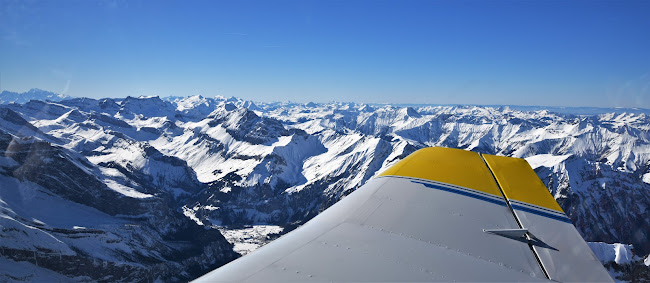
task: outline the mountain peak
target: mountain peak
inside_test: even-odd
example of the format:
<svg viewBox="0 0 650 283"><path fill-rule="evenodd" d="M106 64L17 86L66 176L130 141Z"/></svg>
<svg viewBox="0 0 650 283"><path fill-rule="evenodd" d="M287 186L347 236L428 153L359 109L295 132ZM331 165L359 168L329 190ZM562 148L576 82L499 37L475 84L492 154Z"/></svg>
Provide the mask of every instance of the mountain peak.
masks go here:
<svg viewBox="0 0 650 283"><path fill-rule="evenodd" d="M33 88L26 92L28 94L41 93L45 93L55 95L59 95L53 92L44 90L37 88Z"/></svg>

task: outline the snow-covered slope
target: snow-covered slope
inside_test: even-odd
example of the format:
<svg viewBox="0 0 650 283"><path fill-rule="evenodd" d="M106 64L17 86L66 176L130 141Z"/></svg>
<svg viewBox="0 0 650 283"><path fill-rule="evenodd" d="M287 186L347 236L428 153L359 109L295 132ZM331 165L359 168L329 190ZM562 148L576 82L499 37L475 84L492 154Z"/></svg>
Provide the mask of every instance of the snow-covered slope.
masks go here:
<svg viewBox="0 0 650 283"><path fill-rule="evenodd" d="M3 266L0 277L12 281L59 281L63 279L77 281L131 281L163 279L168 280L188 280L235 258L232 247L217 230L205 230L181 214L177 203L180 199L203 188L183 161L163 155L152 147L125 139L116 138L109 150L94 153L80 152L47 141L59 140L41 132L43 138L19 135L26 132L16 125L25 124L24 128L35 131L8 109L0 109L0 114L5 113L0 130L0 216L2 260ZM115 157L107 161L98 156ZM74 110L61 115L68 118Z"/></svg>
<svg viewBox="0 0 650 283"><path fill-rule="evenodd" d="M588 244L596 256L603 262L614 262L620 265L624 264L628 264L634 261L635 257L633 254L631 245L626 245L617 243L615 244L608 244L600 242L588 242Z"/></svg>
<svg viewBox="0 0 650 283"><path fill-rule="evenodd" d="M266 241L266 227L286 232L303 223L359 187L371 178L417 149L429 146L442 146L526 158L587 240L633 245L633 252L644 257L650 252L648 207L650 203L650 120L645 113L604 113L596 115L562 114L546 110L524 111L508 107L363 105L351 103L255 103L235 98L211 97L149 97L98 100L82 98L54 102L32 101L22 104L10 104L0 108L0 128L9 142L2 146L0 183L15 186L26 183L35 191L46 191L62 201L74 203L105 215L107 227L121 227L127 219L136 218L150 227L137 239L158 239L129 248L138 251L166 241L165 235L176 228L166 220L187 221L204 231L214 232L224 260L232 255L223 250L221 230L241 253L247 252ZM27 251L37 249L36 244L44 243L56 247L60 253L78 253L77 241L44 230L59 241L37 231L21 229L35 233L31 241L10 244ZM18 211L4 215L31 227L40 227L31 222L33 218L53 226L26 208ZM62 174L79 176L92 186L75 187L75 182L66 181ZM196 243L185 255L200 258L216 252L197 249ZM75 231L74 226L98 229L91 221L82 218L66 229ZM123 228L101 228L122 238ZM116 246L97 244L105 250L120 250ZM116 261L136 262L140 259L117 257ZM3 194L2 203L11 204L8 192ZM140 251L148 259L156 257Z"/></svg>
<svg viewBox="0 0 650 283"><path fill-rule="evenodd" d="M650 270L647 258L645 260L634 253L634 249L632 245L627 245L618 243L610 244L599 242L588 242L588 244L594 253L607 269L611 277L622 282L628 281L633 282L642 282L647 281L650 276Z"/></svg>

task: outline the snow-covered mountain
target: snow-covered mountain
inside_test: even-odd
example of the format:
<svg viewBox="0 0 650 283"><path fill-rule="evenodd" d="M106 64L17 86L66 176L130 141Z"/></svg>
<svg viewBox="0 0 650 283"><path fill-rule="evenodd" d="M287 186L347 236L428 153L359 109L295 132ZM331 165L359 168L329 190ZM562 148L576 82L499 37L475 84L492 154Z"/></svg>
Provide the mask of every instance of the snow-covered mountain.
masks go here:
<svg viewBox="0 0 650 283"><path fill-rule="evenodd" d="M219 232L223 233L239 253L245 253L273 238L300 225L365 183L369 179L414 151L427 146L442 146L526 158L586 239L593 242L623 243L637 258L616 265L637 264L650 253L650 221L647 210L650 205L650 118L644 113L622 113L615 111L594 115L562 114L546 110L524 111L508 107L363 105L351 103L255 103L235 98L194 97L102 99L77 98L54 102L34 101L0 106L0 185L1 227L10 227L10 241L1 241L0 246L22 256L2 255L0 259L12 263L14 267L1 276L28 280L54 272L77 280L88 273L75 274L69 265L39 265L39 272L21 273L25 264L38 265L28 256L47 250L94 264L127 263L124 268L134 268L141 279L159 270L189 270L174 279L184 280L233 258L232 247ZM112 272L112 267L97 273L109 280L126 278L127 269ZM54 212L55 207L61 207L60 215Z"/></svg>
<svg viewBox="0 0 650 283"><path fill-rule="evenodd" d="M177 208L184 198L204 188L184 161L164 155L145 143L107 135L101 142L111 148L101 152L85 152L82 146L72 147L62 146L62 140L41 131L11 109L1 108L0 113L0 213L2 264L0 281L151 281L158 279L173 281L192 279L237 257L231 246L217 230L205 229L184 216ZM33 101L20 106L25 112L53 117L68 109L62 106ZM57 119L62 124L98 117L73 110L66 112ZM92 131L95 126L89 124L79 125L79 131ZM43 106L36 112L36 106Z"/></svg>
<svg viewBox="0 0 650 283"><path fill-rule="evenodd" d="M31 100L52 101L60 101L71 97L66 95L61 94L57 94L52 92L34 88L26 92L20 93L8 91L4 91L0 92L0 104L19 103L25 103Z"/></svg>

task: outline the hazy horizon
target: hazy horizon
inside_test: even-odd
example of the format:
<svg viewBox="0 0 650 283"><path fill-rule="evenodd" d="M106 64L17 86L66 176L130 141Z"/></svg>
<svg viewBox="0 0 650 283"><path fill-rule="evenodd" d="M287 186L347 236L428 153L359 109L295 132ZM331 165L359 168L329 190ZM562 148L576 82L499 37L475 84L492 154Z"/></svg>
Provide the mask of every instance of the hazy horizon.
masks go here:
<svg viewBox="0 0 650 283"><path fill-rule="evenodd" d="M37 1L3 1L0 6L0 89L23 92L35 87L73 96L110 97L152 95L167 96L202 95L208 97L219 95L257 101L325 102L334 100L364 103L465 104L478 105L544 105L566 107L650 107L650 37L646 35L650 27L650 1L402 1L355 1L335 2L195 1L188 3L173 1Z"/></svg>

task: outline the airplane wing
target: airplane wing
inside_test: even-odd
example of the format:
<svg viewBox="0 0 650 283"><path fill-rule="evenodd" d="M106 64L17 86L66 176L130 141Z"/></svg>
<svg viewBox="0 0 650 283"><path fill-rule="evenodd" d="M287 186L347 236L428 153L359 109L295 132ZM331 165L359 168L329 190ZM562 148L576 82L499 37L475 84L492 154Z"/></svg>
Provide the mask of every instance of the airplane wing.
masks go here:
<svg viewBox="0 0 650 283"><path fill-rule="evenodd" d="M499 281L612 281L606 271L526 161L522 159L487 155L457 149L439 148L426 148L415 152L297 229L251 253L199 278L196 282L243 281Z"/></svg>

